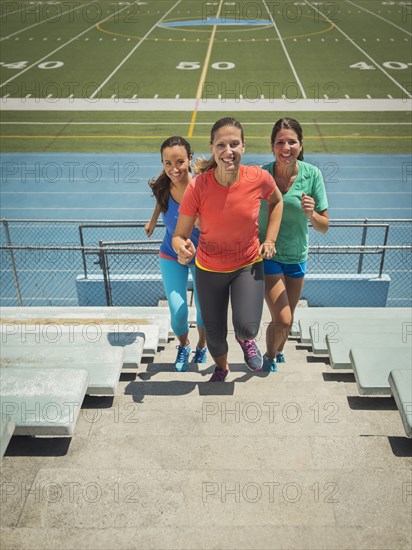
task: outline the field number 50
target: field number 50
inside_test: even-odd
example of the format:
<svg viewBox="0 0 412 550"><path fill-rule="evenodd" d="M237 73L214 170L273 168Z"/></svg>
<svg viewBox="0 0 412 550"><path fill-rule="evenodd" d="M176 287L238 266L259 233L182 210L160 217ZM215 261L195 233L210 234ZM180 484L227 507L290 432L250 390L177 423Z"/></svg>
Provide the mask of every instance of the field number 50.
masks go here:
<svg viewBox="0 0 412 550"><path fill-rule="evenodd" d="M184 70L193 70L200 69L201 65L200 62L181 61L176 67L177 69ZM211 65L212 69L222 70L226 70L235 68L235 63L222 61L223 62L216 62Z"/></svg>

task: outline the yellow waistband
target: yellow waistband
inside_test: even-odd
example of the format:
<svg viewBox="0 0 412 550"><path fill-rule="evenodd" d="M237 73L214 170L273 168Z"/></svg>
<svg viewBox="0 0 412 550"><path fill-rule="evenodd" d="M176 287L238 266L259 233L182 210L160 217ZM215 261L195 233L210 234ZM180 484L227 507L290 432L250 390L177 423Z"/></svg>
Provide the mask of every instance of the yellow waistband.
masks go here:
<svg viewBox="0 0 412 550"><path fill-rule="evenodd" d="M263 261L263 258L260 257L254 261L244 265L236 269L229 270L225 271L219 271L208 269L199 264L197 257L196 258L195 262L196 266L205 271L219 273L231 273L237 271L246 267L254 264Z"/></svg>

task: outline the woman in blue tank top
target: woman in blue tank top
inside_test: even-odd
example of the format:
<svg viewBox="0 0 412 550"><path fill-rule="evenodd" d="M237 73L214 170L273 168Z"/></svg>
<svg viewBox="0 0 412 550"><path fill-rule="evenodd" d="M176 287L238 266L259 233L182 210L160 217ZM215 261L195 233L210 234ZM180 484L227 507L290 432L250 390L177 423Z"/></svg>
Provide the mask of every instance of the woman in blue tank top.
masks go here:
<svg viewBox="0 0 412 550"><path fill-rule="evenodd" d="M180 264L171 244L178 217L178 209L185 190L192 177L190 165L192 158L192 153L190 145L183 137L173 136L163 142L160 148L163 171L156 179L151 180L149 184L156 199L156 205L151 220L146 223L145 230L148 237L152 236L160 213L166 228L166 232L160 248L160 268L171 317L171 326L179 341L177 357L175 363L175 371L188 371L191 348L188 338L189 328L188 319L187 286L189 270L192 274L197 315L197 327L199 336L193 360L194 363L206 363L206 338L197 297L194 272L195 266L194 259L187 265ZM199 230L195 227L190 237L196 247L199 237Z"/></svg>

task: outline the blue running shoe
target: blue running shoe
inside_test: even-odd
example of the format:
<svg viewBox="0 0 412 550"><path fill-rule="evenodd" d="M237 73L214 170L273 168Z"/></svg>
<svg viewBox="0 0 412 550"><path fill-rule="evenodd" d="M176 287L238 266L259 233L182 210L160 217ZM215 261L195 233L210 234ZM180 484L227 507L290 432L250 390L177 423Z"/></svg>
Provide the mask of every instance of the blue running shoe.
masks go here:
<svg viewBox="0 0 412 550"><path fill-rule="evenodd" d="M201 348L200 348L196 346L195 355L194 353L193 363L206 363L207 359L206 355L207 353L207 347Z"/></svg>
<svg viewBox="0 0 412 550"><path fill-rule="evenodd" d="M175 366L175 371L180 372L186 372L189 368L189 359L191 351L190 345L189 344L184 347L179 345L177 347L178 351L176 359L174 366Z"/></svg>
<svg viewBox="0 0 412 550"><path fill-rule="evenodd" d="M264 371L268 372L277 372L277 367L276 360L273 358L271 359L270 360L266 354L263 357L263 367Z"/></svg>
<svg viewBox="0 0 412 550"><path fill-rule="evenodd" d="M279 363L285 363L285 357L283 353L284 352L276 352L276 362Z"/></svg>
<svg viewBox="0 0 412 550"><path fill-rule="evenodd" d="M261 370L263 363L262 355L260 350L257 346L255 340L241 340L237 338L237 340L243 350L244 358L245 363L249 369L255 372Z"/></svg>

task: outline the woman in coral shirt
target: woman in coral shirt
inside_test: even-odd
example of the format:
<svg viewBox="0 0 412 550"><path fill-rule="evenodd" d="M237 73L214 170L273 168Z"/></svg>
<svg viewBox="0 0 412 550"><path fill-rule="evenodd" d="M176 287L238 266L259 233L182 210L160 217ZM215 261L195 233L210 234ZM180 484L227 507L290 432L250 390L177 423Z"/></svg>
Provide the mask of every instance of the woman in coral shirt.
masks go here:
<svg viewBox="0 0 412 550"><path fill-rule="evenodd" d="M208 347L216 365L211 381L224 381L228 373L227 314L230 295L235 336L243 351L246 365L253 371L261 370L263 362L262 355L255 341L262 315L264 292L264 278L262 258L271 258L275 251L275 244L282 214L282 197L271 175L259 167L242 165L241 160L245 147L243 128L234 118L226 117L216 122L211 129L210 148L212 159L198 161L194 170L199 174L188 184L179 209L179 217L172 242L180 263L188 264L196 253L196 283ZM269 202L269 214L265 241L260 245L258 235L258 219L261 198ZM190 237L197 216L199 217L200 235L197 251Z"/></svg>

